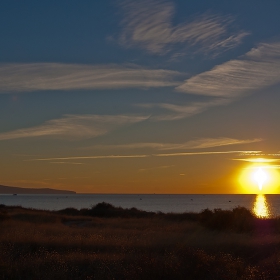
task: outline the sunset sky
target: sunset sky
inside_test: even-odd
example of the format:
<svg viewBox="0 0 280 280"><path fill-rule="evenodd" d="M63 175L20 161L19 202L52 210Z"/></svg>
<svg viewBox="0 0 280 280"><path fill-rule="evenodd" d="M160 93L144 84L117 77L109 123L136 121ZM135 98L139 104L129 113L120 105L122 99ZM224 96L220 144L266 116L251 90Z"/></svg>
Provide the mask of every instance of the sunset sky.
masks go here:
<svg viewBox="0 0 280 280"><path fill-rule="evenodd" d="M239 187L238 177L256 158L266 158L274 169L278 169L280 154L280 1L246 0L226 1L222 0L186 1L141 0L67 1L21 1L9 0L1 4L0 17L0 185L36 188L51 188L72 190L83 193L234 193L246 192Z"/></svg>

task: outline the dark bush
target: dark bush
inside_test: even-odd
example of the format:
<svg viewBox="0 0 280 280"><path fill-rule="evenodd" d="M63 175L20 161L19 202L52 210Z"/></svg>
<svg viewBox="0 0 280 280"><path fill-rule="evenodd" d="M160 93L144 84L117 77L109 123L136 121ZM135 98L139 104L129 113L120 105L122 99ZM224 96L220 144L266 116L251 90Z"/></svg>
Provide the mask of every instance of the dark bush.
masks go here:
<svg viewBox="0 0 280 280"><path fill-rule="evenodd" d="M200 221L205 222L207 221L212 217L213 213L212 211L207 208L208 209L205 209L201 212L199 216L200 216Z"/></svg>
<svg viewBox="0 0 280 280"><path fill-rule="evenodd" d="M69 207L71 208L68 208L57 211L57 213L61 214L74 216L79 215L80 215L80 211L75 208Z"/></svg>
<svg viewBox="0 0 280 280"><path fill-rule="evenodd" d="M218 230L231 230L239 232L251 232L254 228L256 218L253 215L249 210L243 207L237 207L232 210L215 209L212 211L208 209L203 210L200 214L200 220L203 225L211 229Z"/></svg>
<svg viewBox="0 0 280 280"><path fill-rule="evenodd" d="M152 212L148 212L136 209L137 208L124 209L120 207L116 207L108 203L104 202L101 202L94 206L90 209L84 212L88 215L98 217L120 217L124 218L135 217L139 218L142 217L148 217L156 214Z"/></svg>

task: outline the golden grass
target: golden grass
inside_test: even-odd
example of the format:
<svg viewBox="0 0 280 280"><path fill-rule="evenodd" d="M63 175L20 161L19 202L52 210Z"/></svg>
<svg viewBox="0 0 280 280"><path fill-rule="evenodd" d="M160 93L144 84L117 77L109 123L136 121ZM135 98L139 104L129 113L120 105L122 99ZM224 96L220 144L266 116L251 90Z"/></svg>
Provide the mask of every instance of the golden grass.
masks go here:
<svg viewBox="0 0 280 280"><path fill-rule="evenodd" d="M248 216L255 228L242 229L224 222L224 217L235 216L230 222L235 223L237 214L233 211L219 212L216 218L209 217L215 213L202 214L179 216L161 214L144 217L129 217L125 218L117 217L102 218L88 215L80 216L76 212L74 216L53 212L1 206L1 214L4 218L0 220L0 279L135 279L270 279L277 279L280 274L280 237L277 230L269 231L258 230L258 219ZM240 220L244 219L247 214L241 215ZM220 225L225 223L224 228Z"/></svg>

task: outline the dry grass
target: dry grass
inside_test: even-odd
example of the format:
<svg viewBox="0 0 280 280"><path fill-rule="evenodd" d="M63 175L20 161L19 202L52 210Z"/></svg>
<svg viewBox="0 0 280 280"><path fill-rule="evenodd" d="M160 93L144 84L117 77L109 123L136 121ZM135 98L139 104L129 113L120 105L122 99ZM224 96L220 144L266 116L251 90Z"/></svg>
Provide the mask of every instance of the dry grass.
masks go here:
<svg viewBox="0 0 280 280"><path fill-rule="evenodd" d="M61 213L2 206L0 210L0 279L136 279L274 279L278 279L280 275L280 241L277 221L261 221L256 219L243 209L228 211L217 210L213 212L205 211L199 214L166 215L162 214L141 213L134 210L122 216L121 209L117 209L118 215L113 214L112 207L108 218L102 209L100 218L92 209L74 212L65 211ZM263 231L264 225L272 230Z"/></svg>

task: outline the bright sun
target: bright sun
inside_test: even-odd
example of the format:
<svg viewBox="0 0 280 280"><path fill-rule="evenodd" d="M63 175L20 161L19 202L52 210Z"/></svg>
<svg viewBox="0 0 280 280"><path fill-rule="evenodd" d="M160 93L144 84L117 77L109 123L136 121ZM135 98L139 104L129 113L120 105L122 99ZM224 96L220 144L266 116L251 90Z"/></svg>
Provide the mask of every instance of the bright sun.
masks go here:
<svg viewBox="0 0 280 280"><path fill-rule="evenodd" d="M239 177L239 183L242 189L242 193L263 193L272 194L279 193L280 175L276 167L272 165L268 164L264 162L260 162L256 160L256 161L246 168L242 170L241 174Z"/></svg>
<svg viewBox="0 0 280 280"><path fill-rule="evenodd" d="M266 182L268 178L268 174L264 171L262 167L259 167L253 174L253 178L258 185L259 186L259 190L261 191L264 183Z"/></svg>

